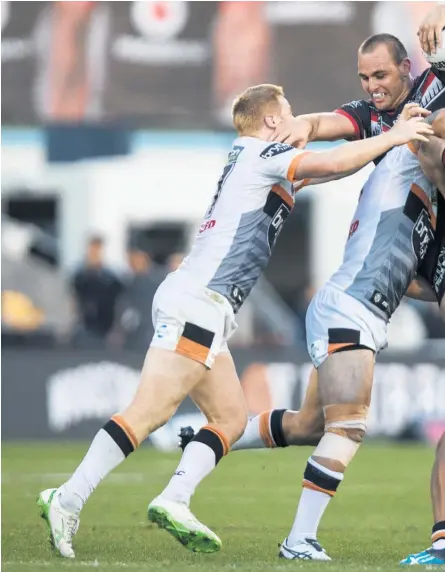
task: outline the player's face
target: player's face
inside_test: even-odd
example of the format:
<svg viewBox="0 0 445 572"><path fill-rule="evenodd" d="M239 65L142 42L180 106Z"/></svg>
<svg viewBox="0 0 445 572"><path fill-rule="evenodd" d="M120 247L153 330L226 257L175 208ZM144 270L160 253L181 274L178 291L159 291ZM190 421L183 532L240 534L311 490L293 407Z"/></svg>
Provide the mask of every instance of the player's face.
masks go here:
<svg viewBox="0 0 445 572"><path fill-rule="evenodd" d="M373 52L362 54L359 53L358 60L358 72L364 91L368 93L374 104L380 110L390 110L396 108L405 98L409 89L408 82L410 63L407 59L402 62L399 65L394 62L392 54L385 45L379 45Z"/></svg>
<svg viewBox="0 0 445 572"><path fill-rule="evenodd" d="M292 110L290 105L286 98L282 96L280 96L280 105L281 105L279 118L282 120L288 117L292 116Z"/></svg>

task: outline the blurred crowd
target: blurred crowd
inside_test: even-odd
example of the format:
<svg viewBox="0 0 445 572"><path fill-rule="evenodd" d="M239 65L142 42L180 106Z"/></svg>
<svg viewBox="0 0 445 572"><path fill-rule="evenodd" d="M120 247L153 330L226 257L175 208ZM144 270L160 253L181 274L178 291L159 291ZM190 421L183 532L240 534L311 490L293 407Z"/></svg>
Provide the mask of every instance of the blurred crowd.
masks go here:
<svg viewBox="0 0 445 572"><path fill-rule="evenodd" d="M81 349L95 349L107 347L146 351L154 332L151 314L152 302L157 289L168 273L177 269L184 257L183 252L175 252L169 255L163 264L157 263L146 248L136 243L128 246L126 254L127 268L126 272L118 272L106 264L106 245L102 236L94 235L88 239L84 257L74 270L66 277L69 308L69 318L60 332L48 331L44 312L23 292L6 288L2 289L2 335L18 336L37 336L42 333L49 334L53 342ZM292 346L304 351L305 345L305 313L315 291L311 285L295 295L295 303L290 307L284 303L264 278L258 285L238 315L238 329L231 340L231 346L273 345ZM437 304L422 302L405 298L389 324L389 347L393 350L416 350L430 340L445 339L445 323L438 310Z"/></svg>

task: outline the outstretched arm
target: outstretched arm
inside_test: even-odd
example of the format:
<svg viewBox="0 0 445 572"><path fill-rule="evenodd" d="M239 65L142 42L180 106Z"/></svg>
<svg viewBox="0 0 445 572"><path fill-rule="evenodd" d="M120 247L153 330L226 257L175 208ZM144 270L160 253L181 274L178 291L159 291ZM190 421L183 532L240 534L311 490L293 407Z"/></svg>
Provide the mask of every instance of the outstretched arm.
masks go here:
<svg viewBox="0 0 445 572"><path fill-rule="evenodd" d="M427 136L434 134L431 126L423 122L422 118L414 118L406 122L400 122L388 132L372 138L344 144L334 149L322 152L308 152L295 159L295 167L293 173L293 179L297 181L306 179L332 177L339 178L361 168L379 156L385 153L395 146L402 145L412 140L427 141Z"/></svg>

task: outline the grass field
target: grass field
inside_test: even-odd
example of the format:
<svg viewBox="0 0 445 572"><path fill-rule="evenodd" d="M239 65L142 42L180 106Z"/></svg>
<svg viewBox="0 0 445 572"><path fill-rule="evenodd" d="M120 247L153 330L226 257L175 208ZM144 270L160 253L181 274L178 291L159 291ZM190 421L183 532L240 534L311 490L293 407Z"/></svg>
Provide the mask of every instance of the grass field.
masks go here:
<svg viewBox="0 0 445 572"><path fill-rule="evenodd" d="M349 470L346 480L328 509L320 531L319 539L333 559L332 563L309 563L284 561L277 558L277 545L289 532L301 488L300 483L309 448L253 452L236 452L223 459L217 469L202 485L193 499L192 508L197 516L219 534L224 544L220 553L207 555L189 553L165 532L148 523L146 516L146 504L161 490L177 464L179 454L162 454L145 447L133 455L100 486L83 511L80 529L75 541L77 560L68 562L55 557L50 551L44 521L37 516L36 495L42 489L58 485L69 476L85 451L85 445L2 444L2 569L9 572L83 570L90 567L106 570L185 572L237 571L250 572L301 570L337 572L380 571L399 570L398 561L409 552L428 546L431 523L429 496L429 478L434 451L421 447L380 446L369 444L363 448Z"/></svg>

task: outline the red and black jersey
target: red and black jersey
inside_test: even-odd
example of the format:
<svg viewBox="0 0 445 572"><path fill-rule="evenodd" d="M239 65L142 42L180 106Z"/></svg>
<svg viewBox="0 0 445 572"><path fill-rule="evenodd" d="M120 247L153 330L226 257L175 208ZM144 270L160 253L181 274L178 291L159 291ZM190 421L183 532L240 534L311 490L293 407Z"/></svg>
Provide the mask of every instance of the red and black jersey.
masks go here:
<svg viewBox="0 0 445 572"><path fill-rule="evenodd" d="M355 139L363 139L377 135L390 129L397 119L405 104L415 102L425 108L434 111L445 107L445 71L431 67L425 71L415 79L413 87L406 100L399 105L396 109L384 111L377 109L374 105L371 100L359 100L348 103L335 110L335 112L345 116L353 123L356 135ZM375 160L376 165L383 157L383 155Z"/></svg>

